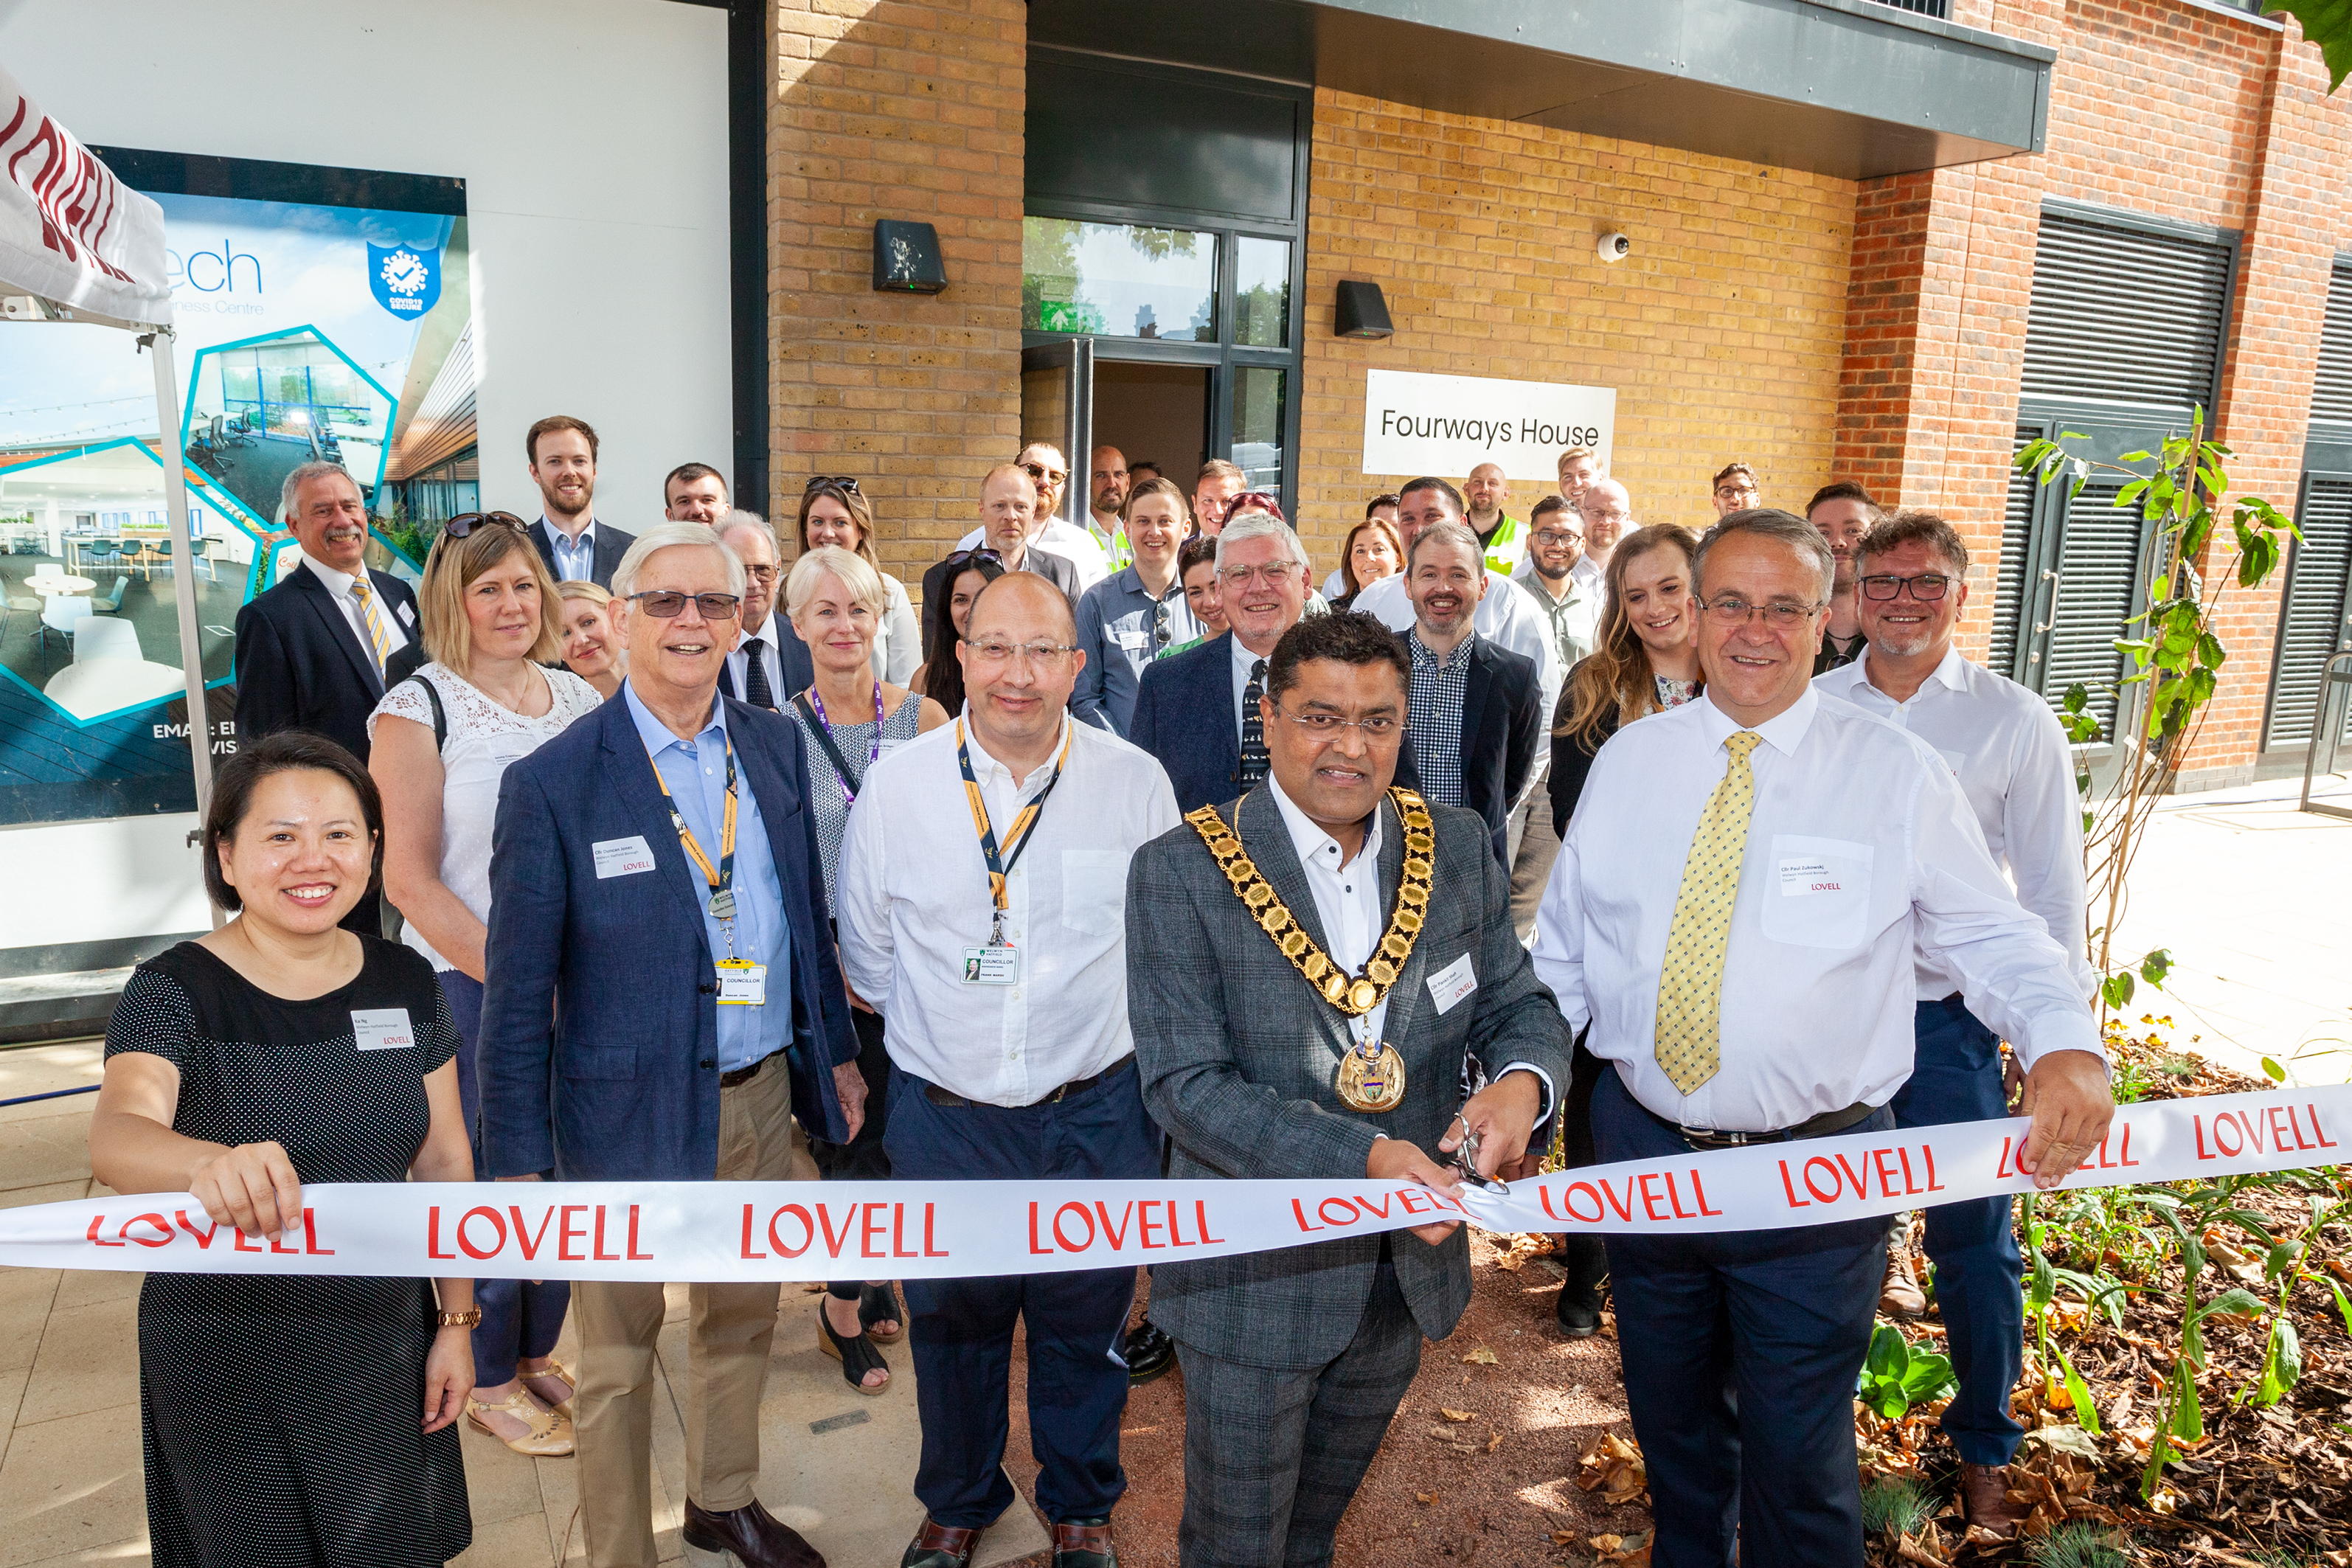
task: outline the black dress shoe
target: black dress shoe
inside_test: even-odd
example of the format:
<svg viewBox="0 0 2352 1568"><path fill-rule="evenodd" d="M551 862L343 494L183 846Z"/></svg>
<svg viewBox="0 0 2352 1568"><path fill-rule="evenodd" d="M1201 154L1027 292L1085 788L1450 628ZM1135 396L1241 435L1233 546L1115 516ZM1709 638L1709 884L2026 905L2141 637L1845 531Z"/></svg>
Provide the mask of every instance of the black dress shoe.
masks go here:
<svg viewBox="0 0 2352 1568"><path fill-rule="evenodd" d="M1129 1331L1124 1342L1123 1355L1129 1369L1131 1386L1146 1384L1164 1374L1176 1363L1176 1352L1173 1341L1146 1317Z"/></svg>
<svg viewBox="0 0 2352 1568"><path fill-rule="evenodd" d="M746 1507L721 1513L708 1511L688 1499L681 1533L686 1543L706 1552L724 1552L743 1568L825 1568L824 1558L798 1533L772 1517L756 1499Z"/></svg>
<svg viewBox="0 0 2352 1568"><path fill-rule="evenodd" d="M1058 1521L1052 1524L1052 1568L1118 1568L1109 1518L1103 1518Z"/></svg>
<svg viewBox="0 0 2352 1568"><path fill-rule="evenodd" d="M1598 1332L1607 1270L1606 1250L1600 1237L1588 1235L1566 1236L1562 1263L1565 1279L1556 1304L1556 1321L1563 1337L1582 1340Z"/></svg>
<svg viewBox="0 0 2352 1568"><path fill-rule="evenodd" d="M954 1527L939 1524L927 1516L918 1532L902 1555L900 1568L968 1568L982 1531L980 1528Z"/></svg>

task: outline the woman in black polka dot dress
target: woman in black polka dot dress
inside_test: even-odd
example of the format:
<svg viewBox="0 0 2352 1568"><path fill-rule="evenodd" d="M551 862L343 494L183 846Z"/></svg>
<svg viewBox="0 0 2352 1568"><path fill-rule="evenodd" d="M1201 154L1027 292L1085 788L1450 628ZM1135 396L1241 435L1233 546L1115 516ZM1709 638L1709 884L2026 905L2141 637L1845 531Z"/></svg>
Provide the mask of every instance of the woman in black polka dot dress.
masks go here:
<svg viewBox="0 0 2352 1568"><path fill-rule="evenodd" d="M455 1070L456 1035L428 963L407 948L341 931L337 923L373 885L382 808L366 771L333 742L291 731L267 739L231 760L217 780L203 838L208 889L238 920L138 966L109 1026L106 1073L89 1136L93 1170L117 1192L192 1192L214 1224L257 1237L289 1232L302 1244L302 1183L471 1180ZM142 1411L152 1560L162 1568L417 1568L446 1563L471 1541L469 1510L455 1420L471 1386L472 1281L154 1273L145 1281L139 1310Z"/></svg>

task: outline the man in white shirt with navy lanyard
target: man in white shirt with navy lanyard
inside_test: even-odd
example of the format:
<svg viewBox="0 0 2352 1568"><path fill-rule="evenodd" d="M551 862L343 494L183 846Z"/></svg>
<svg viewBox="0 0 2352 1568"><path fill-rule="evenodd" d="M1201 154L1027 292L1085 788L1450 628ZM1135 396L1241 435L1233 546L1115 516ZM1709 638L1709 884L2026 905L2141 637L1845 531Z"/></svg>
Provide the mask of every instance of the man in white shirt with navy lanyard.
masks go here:
<svg viewBox="0 0 2352 1568"><path fill-rule="evenodd" d="M881 1005L893 1068L886 1147L898 1180L1150 1179L1160 1174L1160 1136L1142 1106L1128 1017L1124 917L1128 863L1136 848L1180 823L1168 779L1151 756L1066 711L1082 657L1066 598L1047 580L1015 571L991 583L977 598L959 645L968 699L962 718L908 742L869 770L845 840L838 925L843 963L852 990ZM1110 1568L1110 1510L1125 1489L1118 1439L1129 1379L1119 1355L1135 1287L1132 1268L905 1282L923 1441L915 1488L928 1512L902 1568L965 1568L982 1531L1017 1500L1003 1472L1011 1345L1017 1322L1026 1330L1031 1449L1041 1464L1035 1501L1052 1527L1055 1568Z"/></svg>
<svg viewBox="0 0 2352 1568"><path fill-rule="evenodd" d="M1912 1072L1917 955L1934 951L1976 1013L2012 1042L2027 1072L2023 1108L2033 1118L2019 1163L2046 1189L2095 1151L2113 1112L2104 1052L2069 956L2012 894L1950 769L1924 742L1809 685L1834 572L1829 548L1801 518L1755 508L1727 516L1706 535L1695 563L1705 698L1620 731L1598 755L1538 913L1535 967L1605 1071L1591 1103L1600 1158L1612 1163L1892 1128L1890 1101ZM1607 1238L1628 1398L1655 1504L1656 1568L1863 1568L1864 1554L1851 1397L1873 1328L1887 1225L1875 1218L1761 1231Z"/></svg>
<svg viewBox="0 0 2352 1568"><path fill-rule="evenodd" d="M2086 902L2080 809L2069 745L2053 710L2042 697L1964 658L1952 645L1953 629L1968 600L1969 552L1956 530L1935 513L1906 510L1876 522L1855 547L1858 620L1868 647L1861 658L1815 679L1815 687L1918 735L1949 764L1997 861L2009 872L2021 904L2045 922L2087 998L2096 984L2084 954ZM2022 1366L2021 1267L2007 1198L1990 1197L1927 1209L1927 1249L1935 1265L1937 1303L1960 1389L1940 1419L1963 1460L1963 1501L1970 1522L2010 1536L2029 1510L2009 1501L2007 1468L2023 1432L2010 1414L2011 1393ZM1891 1103L1900 1127L1995 1119L2008 1113L1999 1036L1971 1011L1957 974L1924 955L1917 967L1915 1071ZM1881 1309L1922 1306L1900 1231L1893 1233Z"/></svg>

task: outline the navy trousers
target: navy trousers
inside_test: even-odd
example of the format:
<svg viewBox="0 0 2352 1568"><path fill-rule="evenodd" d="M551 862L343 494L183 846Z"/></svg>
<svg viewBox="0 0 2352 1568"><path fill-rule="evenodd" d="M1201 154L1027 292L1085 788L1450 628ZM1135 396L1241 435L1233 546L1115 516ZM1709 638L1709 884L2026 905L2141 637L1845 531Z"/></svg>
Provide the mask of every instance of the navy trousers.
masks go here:
<svg viewBox="0 0 2352 1568"><path fill-rule="evenodd" d="M1935 1268L1934 1287L1959 1390L1940 1420L1963 1461L1996 1467L2010 1463L2024 1430L2010 1415L2011 1394L2021 1373L2023 1323L2021 1257L2012 1223L2012 1199L2000 1195L1926 1208L1926 1247ZM1898 1126L1908 1128L1996 1119L2008 1115L1998 1037L1954 997L1917 1004L1915 1016L1916 1064L1913 1075L1890 1103Z"/></svg>
<svg viewBox="0 0 2352 1568"><path fill-rule="evenodd" d="M516 1377L519 1359L538 1359L552 1354L570 1303L571 1285L563 1280L482 1279L476 1281L475 1302L483 1311L482 1321L472 1332L476 1387L496 1388ZM463 1110L478 1172L482 1168L477 1076L477 1044L484 986L460 972L447 969L436 974L460 1038L457 1068Z"/></svg>
<svg viewBox="0 0 2352 1568"><path fill-rule="evenodd" d="M1864 1553L1852 1402L1870 1338L1884 1264L1885 1220L1874 1218L1805 1227L1699 1236L1607 1237L1627 1399L1654 1502L1654 1568L1728 1568L1736 1558L1741 1568L1864 1568ZM1612 1069L1596 1085L1591 1119L1601 1163L1660 1157L1707 1159L1643 1111ZM1893 1115L1883 1108L1851 1131L1890 1129Z"/></svg>
<svg viewBox="0 0 2352 1568"><path fill-rule="evenodd" d="M1129 1387L1121 1351L1136 1279L1132 1264L1111 1269L902 1282L917 1382L922 1445L914 1490L932 1519L942 1525L977 1529L992 1523L1016 1499L1001 1463L1008 1436L1011 1347L1016 1322L1025 1327L1030 1444L1040 1465L1036 1505L1052 1522L1107 1517L1125 1489L1118 1431ZM1132 1064L1091 1089L1058 1101L1024 1108L934 1104L921 1079L892 1069L887 1146L893 1178L906 1180L1150 1179L1160 1175L1159 1137L1139 1100L1139 1075Z"/></svg>

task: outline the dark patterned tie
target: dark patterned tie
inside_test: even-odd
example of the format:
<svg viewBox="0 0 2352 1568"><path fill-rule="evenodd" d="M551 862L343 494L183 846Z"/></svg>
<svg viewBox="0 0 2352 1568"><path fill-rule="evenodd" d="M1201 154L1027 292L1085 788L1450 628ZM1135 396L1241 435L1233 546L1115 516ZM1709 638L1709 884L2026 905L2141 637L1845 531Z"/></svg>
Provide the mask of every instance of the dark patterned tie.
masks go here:
<svg viewBox="0 0 2352 1568"><path fill-rule="evenodd" d="M1253 664L1243 699L1239 782L1244 790L1252 789L1263 782L1268 771L1268 757L1264 737L1260 706L1265 666L1265 659L1258 659Z"/></svg>
<svg viewBox="0 0 2352 1568"><path fill-rule="evenodd" d="M763 651L765 645L762 639L755 639L745 644L746 660L746 700L754 706L775 711L777 708L764 667Z"/></svg>

